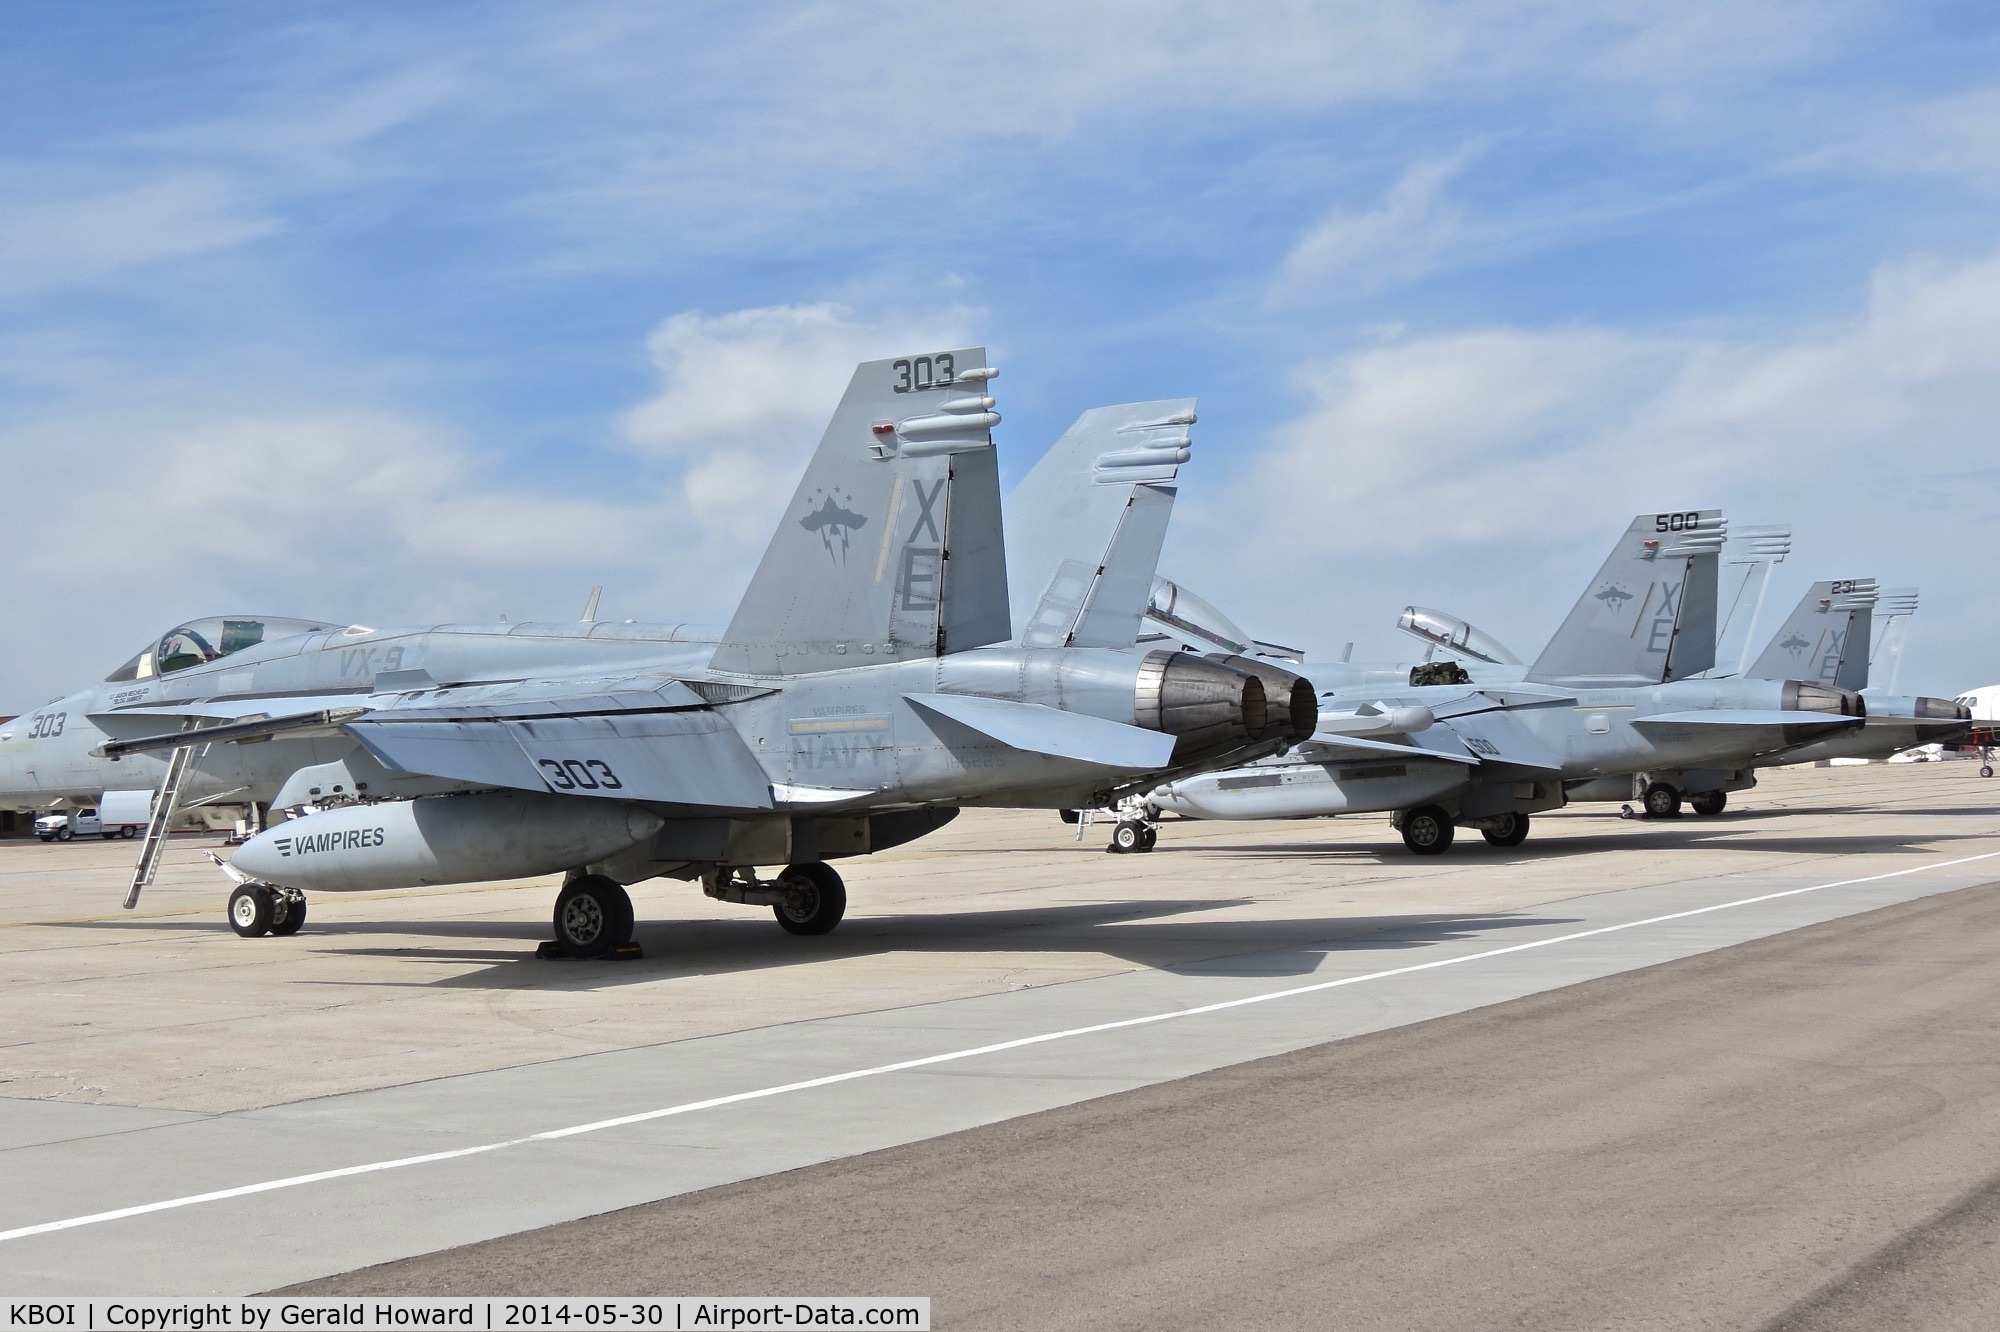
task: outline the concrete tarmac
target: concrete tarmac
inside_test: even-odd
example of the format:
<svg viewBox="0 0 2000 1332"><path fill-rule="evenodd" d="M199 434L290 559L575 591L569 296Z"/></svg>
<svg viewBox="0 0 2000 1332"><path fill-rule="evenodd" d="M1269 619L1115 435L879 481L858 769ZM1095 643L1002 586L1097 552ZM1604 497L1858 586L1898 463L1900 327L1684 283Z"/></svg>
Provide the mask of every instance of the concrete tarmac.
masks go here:
<svg viewBox="0 0 2000 1332"><path fill-rule="evenodd" d="M508 1294L783 1290L930 1294L938 1325L956 1328L1644 1328L1989 1329L2000 1324L2000 883L1988 884L1429 1022L1321 1046L898 1148L307 1284L308 1294Z"/></svg>
<svg viewBox="0 0 2000 1332"><path fill-rule="evenodd" d="M1474 839L1440 859L1409 857L1381 819L1271 824L1168 824L1153 855L1110 857L1045 814L971 811L936 837L847 865L850 919L828 939L795 940L759 911L710 903L682 884L636 889L644 962L538 963L553 884L476 885L446 891L315 897L305 931L294 940L238 940L220 920L226 883L182 840L136 914L116 911L132 844L0 844L0 1274L0 1291L18 1294L226 1294L288 1284L930 1139L1579 984L1986 882L2000 875L2000 788L1958 763L1776 773L1720 818L1638 823L1590 806L1539 819L1528 847L1503 852Z"/></svg>

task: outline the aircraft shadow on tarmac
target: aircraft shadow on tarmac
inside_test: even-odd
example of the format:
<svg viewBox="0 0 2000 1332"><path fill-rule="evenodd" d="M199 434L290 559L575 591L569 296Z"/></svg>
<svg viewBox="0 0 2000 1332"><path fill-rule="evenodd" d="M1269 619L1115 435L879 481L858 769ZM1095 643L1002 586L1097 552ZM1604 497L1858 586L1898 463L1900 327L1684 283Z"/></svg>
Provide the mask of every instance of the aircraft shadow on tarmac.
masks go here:
<svg viewBox="0 0 2000 1332"><path fill-rule="evenodd" d="M424 988L520 988L593 990L615 985L727 974L895 953L1018 954L1099 953L1169 974L1291 976L1311 974L1330 953L1405 950L1506 928L1573 923L1569 918L1474 914L1315 917L1274 920L1173 920L1164 918L1249 904L1245 900L1133 901L937 915L853 916L834 935L804 940L781 934L770 919L640 920L634 934L647 956L635 961L544 961L523 950L402 947L315 948L322 955L491 963L486 970L436 979L416 978L363 983ZM301 938L374 934L425 935L442 938L543 937L548 931L517 922L380 922L309 923Z"/></svg>
<svg viewBox="0 0 2000 1332"><path fill-rule="evenodd" d="M1313 860L1330 863L1378 864L1443 869L1465 868L1475 864L1517 864L1602 853L1641 850L1668 851L1695 847L1799 853L1918 851L1954 841L1989 839L1992 831L1894 834L1828 834L1820 836L1778 837L1758 834L1758 829L1705 820L1699 825L1664 820L1612 841L1584 833L1538 832L1529 845L1516 848L1498 848L1481 844L1476 838L1461 838L1462 844L1434 859L1420 860L1400 846L1268 844L1211 844L1202 848L1262 860ZM1169 849L1164 839L1159 850Z"/></svg>

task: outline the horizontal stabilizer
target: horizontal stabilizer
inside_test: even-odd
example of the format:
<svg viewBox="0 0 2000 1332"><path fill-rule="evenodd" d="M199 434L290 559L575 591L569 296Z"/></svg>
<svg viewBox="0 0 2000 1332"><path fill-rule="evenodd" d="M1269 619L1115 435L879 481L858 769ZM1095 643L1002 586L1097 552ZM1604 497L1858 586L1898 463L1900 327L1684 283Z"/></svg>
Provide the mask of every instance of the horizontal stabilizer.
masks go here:
<svg viewBox="0 0 2000 1332"><path fill-rule="evenodd" d="M1810 725L1825 726L1863 723L1866 718L1832 713L1786 710L1716 709L1659 714L1633 718L1631 724L1638 727L1691 725L1696 726L1774 727Z"/></svg>
<svg viewBox="0 0 2000 1332"><path fill-rule="evenodd" d="M1018 750L1127 770L1162 769L1170 766L1176 738L1169 734L1038 704L953 694L905 694L909 702Z"/></svg>

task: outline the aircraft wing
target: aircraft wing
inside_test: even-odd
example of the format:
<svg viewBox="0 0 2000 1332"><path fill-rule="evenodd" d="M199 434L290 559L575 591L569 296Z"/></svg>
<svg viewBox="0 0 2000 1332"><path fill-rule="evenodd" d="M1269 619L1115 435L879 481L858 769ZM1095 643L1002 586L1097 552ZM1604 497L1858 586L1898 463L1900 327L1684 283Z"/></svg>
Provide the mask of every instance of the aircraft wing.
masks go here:
<svg viewBox="0 0 2000 1332"><path fill-rule="evenodd" d="M551 714L533 717L403 717L388 709L347 723L345 729L388 769L404 773L559 794L736 809L774 809L769 779L733 727L711 710L693 709Z"/></svg>
<svg viewBox="0 0 2000 1332"><path fill-rule="evenodd" d="M158 730L161 722L207 715L174 709L149 709L152 733L108 742L102 749L110 756L174 748L198 739L203 744L252 741L314 731L344 731L393 772L539 792L729 809L774 809L768 777L734 728L713 711L696 686L679 680L654 678L522 681L460 687L419 686L391 694L281 700L290 710L273 716L274 699L229 704L241 719L188 729Z"/></svg>

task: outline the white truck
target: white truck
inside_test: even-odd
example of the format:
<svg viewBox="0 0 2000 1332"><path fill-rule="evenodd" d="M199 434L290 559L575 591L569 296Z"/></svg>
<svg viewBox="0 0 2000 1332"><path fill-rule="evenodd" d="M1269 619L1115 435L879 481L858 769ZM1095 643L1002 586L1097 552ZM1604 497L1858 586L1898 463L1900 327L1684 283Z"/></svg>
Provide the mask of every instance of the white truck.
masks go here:
<svg viewBox="0 0 2000 1332"><path fill-rule="evenodd" d="M67 841L75 837L97 834L106 840L136 837L150 821L154 792L147 790L104 792L99 806L67 811L56 811L38 817L35 822L36 836L43 841Z"/></svg>

